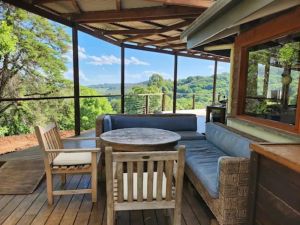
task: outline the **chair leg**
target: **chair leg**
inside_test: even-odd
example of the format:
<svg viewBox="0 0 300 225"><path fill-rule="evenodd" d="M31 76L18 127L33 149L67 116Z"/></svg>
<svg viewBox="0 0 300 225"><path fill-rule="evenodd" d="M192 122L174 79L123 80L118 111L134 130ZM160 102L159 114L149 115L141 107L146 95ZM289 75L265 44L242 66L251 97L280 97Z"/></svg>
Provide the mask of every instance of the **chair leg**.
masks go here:
<svg viewBox="0 0 300 225"><path fill-rule="evenodd" d="M113 209L107 205L107 225L114 225L115 223L115 213Z"/></svg>
<svg viewBox="0 0 300 225"><path fill-rule="evenodd" d="M52 176L51 172L47 172L46 175L47 191L48 204L51 205L53 204L53 174Z"/></svg>
<svg viewBox="0 0 300 225"><path fill-rule="evenodd" d="M173 224L174 225L181 225L181 207L179 206L180 207L175 207L174 211Z"/></svg>
<svg viewBox="0 0 300 225"><path fill-rule="evenodd" d="M97 202L97 184L98 180L97 175L97 163L93 163L95 164L92 163L92 168L91 178L92 194L92 202Z"/></svg>

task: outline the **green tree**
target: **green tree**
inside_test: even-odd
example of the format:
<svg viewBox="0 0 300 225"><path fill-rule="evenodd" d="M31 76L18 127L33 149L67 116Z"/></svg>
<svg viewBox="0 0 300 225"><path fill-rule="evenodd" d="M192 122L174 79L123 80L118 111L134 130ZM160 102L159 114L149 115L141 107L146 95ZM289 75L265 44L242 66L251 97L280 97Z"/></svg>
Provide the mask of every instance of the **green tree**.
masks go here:
<svg viewBox="0 0 300 225"><path fill-rule="evenodd" d="M36 97L61 95L71 93L72 83L64 79L63 73L66 71L66 60L63 56L67 51L69 46L70 38L64 31L62 27L55 24L43 18L6 4L1 2L0 7L0 45L0 98L14 98L32 96ZM57 108L64 109L67 105L62 101L57 100L54 107L54 101L24 102L1 102L0 107L0 125L7 134L11 134L26 133L32 131L32 125L49 119L58 114ZM64 119L68 119L68 115L64 115ZM50 109L51 105L56 111ZM35 109L42 108L39 110Z"/></svg>
<svg viewBox="0 0 300 225"><path fill-rule="evenodd" d="M85 99L81 99L80 103L81 121L81 129L86 130L93 128L95 128L95 124L96 118L98 115L105 114L110 114L114 113L114 111L112 107L107 98L83 98ZM81 93L84 95L98 95L97 91L94 90L86 87L81 86Z"/></svg>

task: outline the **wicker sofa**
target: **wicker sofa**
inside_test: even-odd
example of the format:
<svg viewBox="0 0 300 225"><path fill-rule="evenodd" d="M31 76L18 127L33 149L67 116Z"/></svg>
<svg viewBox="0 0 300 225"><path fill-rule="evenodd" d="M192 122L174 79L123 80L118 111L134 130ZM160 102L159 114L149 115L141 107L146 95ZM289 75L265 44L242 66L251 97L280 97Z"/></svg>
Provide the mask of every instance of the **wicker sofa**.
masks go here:
<svg viewBox="0 0 300 225"><path fill-rule="evenodd" d="M182 140L201 140L206 139L204 135L197 132L197 119L196 115L192 114L157 114L139 115L118 114L114 115L102 115L97 117L96 124L96 136L99 137L101 133L111 130L117 129L137 127L155 128L168 130L176 132L180 135Z"/></svg>
<svg viewBox="0 0 300 225"><path fill-rule="evenodd" d="M221 124L213 123L206 123L206 140L184 140L179 143L186 146L186 164L185 173L198 192L207 204L215 216L220 225L246 225L247 213L248 190L250 149L249 144L254 141L259 142L264 140L250 136Z"/></svg>

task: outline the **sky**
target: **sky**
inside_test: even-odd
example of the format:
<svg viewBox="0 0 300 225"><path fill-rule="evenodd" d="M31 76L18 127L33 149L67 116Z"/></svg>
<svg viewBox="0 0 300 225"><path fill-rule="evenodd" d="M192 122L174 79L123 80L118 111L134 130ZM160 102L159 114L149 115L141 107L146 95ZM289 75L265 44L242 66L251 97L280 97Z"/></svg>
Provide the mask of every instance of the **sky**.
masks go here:
<svg viewBox="0 0 300 225"><path fill-rule="evenodd" d="M82 32L78 32L79 52L79 59L80 81L80 85L91 85L107 83L120 83L120 57L121 49L118 47L89 35ZM173 79L174 63L174 56L165 54L155 53L138 50L126 49L125 52L125 83L136 83L148 80L153 73L161 74L166 79ZM190 76L209 76L213 74L214 65L214 61L197 59L179 56L178 59L178 78L181 79ZM70 51L64 56L68 59L67 70L65 77L72 80L73 75L72 58L72 49L70 45ZM229 63L218 62L218 73L228 72L230 67ZM66 28L67 33L71 34L71 29Z"/></svg>

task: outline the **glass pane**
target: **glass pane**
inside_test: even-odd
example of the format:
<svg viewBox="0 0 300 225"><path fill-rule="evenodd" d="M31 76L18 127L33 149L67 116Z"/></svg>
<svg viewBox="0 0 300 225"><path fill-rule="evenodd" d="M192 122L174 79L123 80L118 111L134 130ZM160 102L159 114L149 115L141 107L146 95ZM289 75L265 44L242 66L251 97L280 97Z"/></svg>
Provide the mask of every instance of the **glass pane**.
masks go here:
<svg viewBox="0 0 300 225"><path fill-rule="evenodd" d="M177 94L177 112L181 112L178 110L186 110L195 108L198 109L203 109L208 105L212 105L213 82L214 66L214 61L210 60L205 60L186 57L178 57L178 71Z"/></svg>
<svg viewBox="0 0 300 225"><path fill-rule="evenodd" d="M120 113L121 104L120 99L122 99L118 96L116 97L101 97L85 98L81 98L80 101L80 106L81 126L81 130L85 130L94 129L95 127L95 123L97 116L105 114L111 114Z"/></svg>
<svg viewBox="0 0 300 225"><path fill-rule="evenodd" d="M68 134L73 134L74 128L74 103L73 99L55 99L51 100L25 101L1 102L0 105L1 116L0 119L0 136L6 136L23 134L32 133L34 132L34 126L38 125L43 126L47 125L50 122L56 121L58 124L61 130L69 131Z"/></svg>
<svg viewBox="0 0 300 225"><path fill-rule="evenodd" d="M216 99L217 103L226 104L228 97L229 93L229 89L230 83L229 85L230 73L230 63L222 62L218 62L217 72L216 89Z"/></svg>
<svg viewBox="0 0 300 225"><path fill-rule="evenodd" d="M157 113L163 111L171 111L172 109L173 78L174 56L163 54L130 49L126 49L125 56L125 113L132 114Z"/></svg>
<svg viewBox="0 0 300 225"><path fill-rule="evenodd" d="M247 83L245 107L245 113L257 117L273 120L292 125L295 125L298 93L298 89L300 72L300 33L288 36L266 43L250 48L248 52L248 64Z"/></svg>
<svg viewBox="0 0 300 225"><path fill-rule="evenodd" d="M120 63L121 63L120 54L121 48L113 45L91 36L82 32L79 32L78 40L79 44L78 48L79 54L79 66L80 88L80 95L83 96L108 95L120 95L121 70Z"/></svg>
<svg viewBox="0 0 300 225"><path fill-rule="evenodd" d="M69 67L72 67L72 62L69 61L71 48L71 37L69 32L70 28L20 9L1 3L0 10L0 26L1 30L0 37L1 42L0 59L0 98L22 98L58 96L73 96L73 78L66 77Z"/></svg>

